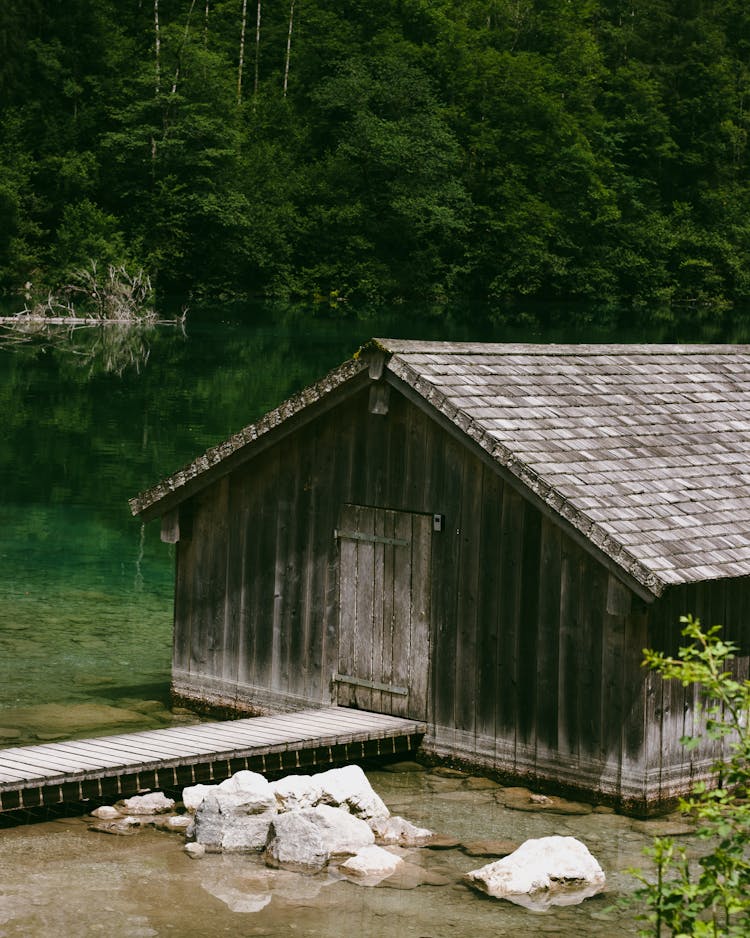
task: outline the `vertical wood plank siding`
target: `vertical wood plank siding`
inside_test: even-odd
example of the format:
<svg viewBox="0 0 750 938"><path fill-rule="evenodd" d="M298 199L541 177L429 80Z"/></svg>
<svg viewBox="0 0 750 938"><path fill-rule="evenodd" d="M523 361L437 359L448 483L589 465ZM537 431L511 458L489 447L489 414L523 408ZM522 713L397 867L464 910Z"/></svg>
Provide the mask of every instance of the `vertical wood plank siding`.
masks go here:
<svg viewBox="0 0 750 938"><path fill-rule="evenodd" d="M412 599L415 610L430 608L429 646L419 652L429 662L428 739L437 752L479 760L512 774L551 779L633 800L672 795L677 771L697 773L707 753L685 754L678 737L692 729L694 694L646 676L639 665L645 644L674 651L679 641L679 615L688 612L728 625L727 635L747 646L750 608L746 581L729 581L672 589L648 609L572 539L501 479L490 465L393 390L387 415L369 413L367 389L291 434L180 507L193 518L189 536L177 544L174 656L176 690L186 696L246 709L285 709L335 700L332 677L343 661L378 654L395 684L406 679L399 636L389 634L393 604L406 601L399 594L374 598L373 646L339 647L339 554L357 547L334 536L343 505L361 506L360 525L371 516L374 536L400 537L398 529L370 510L379 508L431 517L418 536L429 539L431 579L430 597ZM394 552L375 542L370 555L360 547L359 564L370 563L376 594L379 580L393 583ZM430 532L433 512L444 516L443 531ZM387 694L376 687L370 697L374 708ZM738 660L738 676L747 676L747 659Z"/></svg>

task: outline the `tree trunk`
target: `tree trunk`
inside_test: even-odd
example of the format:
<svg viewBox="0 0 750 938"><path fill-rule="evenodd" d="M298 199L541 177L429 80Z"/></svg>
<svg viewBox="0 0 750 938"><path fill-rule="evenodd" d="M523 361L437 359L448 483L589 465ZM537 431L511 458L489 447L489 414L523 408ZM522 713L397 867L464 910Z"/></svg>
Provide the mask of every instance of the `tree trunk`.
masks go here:
<svg viewBox="0 0 750 938"><path fill-rule="evenodd" d="M177 62L171 92L171 96L176 93L180 71L183 51L189 36L189 31L190 21L194 8L196 0L192 0L187 16L183 38L178 51Z"/></svg>
<svg viewBox="0 0 750 938"><path fill-rule="evenodd" d="M160 38L159 15L159 0L154 0L154 20L155 42L155 89L157 96L160 92Z"/></svg>
<svg viewBox="0 0 750 938"><path fill-rule="evenodd" d="M254 99L257 98L259 79L259 50L261 27L261 0L257 0L257 11L256 26L255 49L254 78L254 92L253 90Z"/></svg>
<svg viewBox="0 0 750 938"><path fill-rule="evenodd" d="M289 23L286 50L283 85L283 97L287 96L289 70L291 45L293 28L294 0L290 0L290 8Z"/></svg>
<svg viewBox="0 0 750 938"><path fill-rule="evenodd" d="M237 93L237 104L240 105L242 101L242 86L246 30L247 14L247 0L243 0L242 5L241 28L239 54Z"/></svg>

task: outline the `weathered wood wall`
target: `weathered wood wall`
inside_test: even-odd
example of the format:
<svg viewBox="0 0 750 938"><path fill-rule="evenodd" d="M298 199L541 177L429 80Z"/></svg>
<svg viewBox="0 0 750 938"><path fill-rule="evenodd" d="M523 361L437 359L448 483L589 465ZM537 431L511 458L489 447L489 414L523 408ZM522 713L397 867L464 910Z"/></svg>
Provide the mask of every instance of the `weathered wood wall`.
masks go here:
<svg viewBox="0 0 750 938"><path fill-rule="evenodd" d="M192 532L178 543L173 682L178 693L217 703L274 710L335 700L331 680L338 666L339 545L334 535L344 504L444 516L444 529L431 536L431 621L427 718L432 729L426 743L440 754L472 759L520 776L546 778L638 802L658 796L659 788L686 771L674 720L664 715L691 712L692 701L672 689L664 690L639 667L643 647L673 640L680 612L700 612L708 601L711 615L746 614L747 589L727 589L720 600L709 584L702 593L669 596L649 610L587 552L498 475L489 463L393 390L387 415L370 414L367 389L284 439L180 507L182 529Z"/></svg>

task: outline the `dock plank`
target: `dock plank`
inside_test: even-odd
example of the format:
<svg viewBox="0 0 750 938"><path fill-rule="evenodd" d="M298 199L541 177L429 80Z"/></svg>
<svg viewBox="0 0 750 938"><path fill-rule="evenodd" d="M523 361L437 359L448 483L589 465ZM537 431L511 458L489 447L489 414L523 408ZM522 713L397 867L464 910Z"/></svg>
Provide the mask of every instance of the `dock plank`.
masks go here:
<svg viewBox="0 0 750 938"><path fill-rule="evenodd" d="M422 722L337 706L268 716L181 726L126 734L69 740L31 746L0 749L0 812L33 806L45 806L112 794L123 796L156 784L163 785L162 777L172 780L173 788L199 781L220 781L242 767L271 772L315 770L345 761L414 751L427 728Z"/></svg>

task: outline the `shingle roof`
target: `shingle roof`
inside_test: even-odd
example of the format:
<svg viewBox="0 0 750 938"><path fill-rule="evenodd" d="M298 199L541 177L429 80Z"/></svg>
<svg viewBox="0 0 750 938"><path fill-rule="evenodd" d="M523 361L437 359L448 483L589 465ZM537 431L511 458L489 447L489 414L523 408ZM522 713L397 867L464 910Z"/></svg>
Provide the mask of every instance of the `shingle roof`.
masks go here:
<svg viewBox="0 0 750 938"><path fill-rule="evenodd" d="M498 461L652 592L659 594L667 584L750 575L750 346L583 345L479 345L378 340L392 354L388 369L463 428Z"/></svg>
<svg viewBox="0 0 750 938"><path fill-rule="evenodd" d="M750 575L750 346L587 345L540 345L441 343L378 339L370 346L387 354L386 380L403 382L470 437L495 460L620 567L657 596L669 584ZM135 514L146 510L238 451L251 450L254 441L363 372L365 362L349 361L318 383L130 503Z"/></svg>

